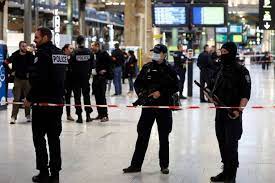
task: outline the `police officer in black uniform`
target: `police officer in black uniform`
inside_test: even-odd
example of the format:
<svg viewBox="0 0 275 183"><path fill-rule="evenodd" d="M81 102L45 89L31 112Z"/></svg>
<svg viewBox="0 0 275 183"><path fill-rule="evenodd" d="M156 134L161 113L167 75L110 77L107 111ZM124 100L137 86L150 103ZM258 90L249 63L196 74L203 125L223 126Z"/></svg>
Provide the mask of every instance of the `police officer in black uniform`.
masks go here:
<svg viewBox="0 0 275 183"><path fill-rule="evenodd" d="M67 56L63 54L61 50L51 43L52 34L50 29L41 27L36 30L34 42L36 43L38 49L35 55L34 63L32 66L30 74L30 79L31 89L25 100L25 106L30 106L34 103L32 115L32 123L33 139L36 155L36 162L37 168L41 172L32 178L32 182L47 182L50 178L52 182L59 183L59 172L61 169L61 154L60 141L59 137L62 130L61 118L63 110L62 106L53 107L43 106L39 106L38 103L47 103L64 104L64 89L65 71L67 63L68 63ZM47 135L49 150L50 161L48 163L48 156L45 135ZM50 168L51 176L49 179L48 166Z"/></svg>
<svg viewBox="0 0 275 183"><path fill-rule="evenodd" d="M107 81L108 79L112 79L112 59L110 56L106 51L101 51L99 42L93 42L91 46L92 51L93 53L95 68L92 73L93 77L93 82L92 84L93 92L95 96L96 104L99 105L105 105L107 104L106 99L106 89ZM100 120L101 122L105 122L109 121L107 107L97 107L98 115L95 119L96 120Z"/></svg>
<svg viewBox="0 0 275 183"><path fill-rule="evenodd" d="M215 177L211 177L211 182L219 182L234 183L235 181L238 165L239 167L238 154L238 140L240 140L243 131L242 126L242 113L244 108L247 104L250 98L251 88L251 81L250 77L249 72L244 66L240 65L236 62L237 46L232 42L228 42L223 45L221 49L221 63L222 65L220 70L214 83L211 88L213 93L227 106L232 107L241 107L239 108L233 108L233 114L229 115L228 111L224 109L216 109L216 122L215 126L216 130L216 135L218 140L221 157L222 161L224 165L223 171Z"/></svg>
<svg viewBox="0 0 275 183"><path fill-rule="evenodd" d="M76 113L78 116L77 123L81 123L83 122L82 118L82 114L81 99L81 93L82 93L84 100L84 104L87 105L91 105L90 96L90 84L89 82L93 65L92 60L92 54L90 50L90 49L84 47L85 39L83 36L78 36L76 41L78 45L78 48L73 52L72 57L72 73L73 89L76 107ZM89 114L93 111L91 107L87 106L85 107L86 115L86 122L91 122L92 120Z"/></svg>
<svg viewBox="0 0 275 183"><path fill-rule="evenodd" d="M212 58L211 60L211 56L209 53L209 46L207 45L204 46L204 50L199 56L197 62L197 66L199 67L200 71L200 82L202 86L205 86L205 84L210 85L210 82L214 72L214 64ZM203 102L207 102L205 99L204 94L202 88L200 91L200 101Z"/></svg>
<svg viewBox="0 0 275 183"><path fill-rule="evenodd" d="M148 97L152 97L151 101L144 105L155 106L165 106L169 105L172 95L178 91L178 81L176 73L172 67L168 64L165 58L167 57L167 47L158 43L153 50L153 55L152 62L144 65L134 84L136 92L140 97L140 92L149 90ZM172 129L172 111L169 109L143 108L139 122L137 128L138 136L134 153L131 164L128 168L123 169L124 173L140 172L144 159L145 154L147 149L151 131L153 125L155 120L156 120L158 126L159 140L160 144L159 149L159 155L161 171L164 175L169 173L169 135Z"/></svg>
<svg viewBox="0 0 275 183"><path fill-rule="evenodd" d="M183 92L185 79L186 69L186 62L187 58L183 53L183 48L181 44L177 45L178 51L176 51L173 53L174 63L174 67L176 72L180 79L179 80L179 93L180 93L179 97L182 99L187 99L184 95L183 97Z"/></svg>

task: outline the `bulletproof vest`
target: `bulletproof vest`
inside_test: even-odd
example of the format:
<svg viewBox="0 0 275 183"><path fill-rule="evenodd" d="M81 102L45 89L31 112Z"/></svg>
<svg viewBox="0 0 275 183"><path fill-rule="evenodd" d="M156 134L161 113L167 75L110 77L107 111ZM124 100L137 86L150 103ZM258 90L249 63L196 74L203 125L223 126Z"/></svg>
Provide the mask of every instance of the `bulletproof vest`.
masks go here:
<svg viewBox="0 0 275 183"><path fill-rule="evenodd" d="M239 64L235 64L229 67L222 67L218 75L218 77L214 87L214 91L213 91L225 105L230 106L239 106L240 98L241 100L240 93L240 85L241 71L241 67Z"/></svg>
<svg viewBox="0 0 275 183"><path fill-rule="evenodd" d="M86 62L90 61L91 57L91 53L89 49L85 48L80 48L76 50L75 53L75 61L78 62Z"/></svg>

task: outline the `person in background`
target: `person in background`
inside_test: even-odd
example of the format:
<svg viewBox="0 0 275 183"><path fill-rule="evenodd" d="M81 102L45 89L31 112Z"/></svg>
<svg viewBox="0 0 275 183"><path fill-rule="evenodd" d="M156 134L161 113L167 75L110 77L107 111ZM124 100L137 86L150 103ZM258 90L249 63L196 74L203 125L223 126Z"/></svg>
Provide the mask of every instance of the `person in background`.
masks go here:
<svg viewBox="0 0 275 183"><path fill-rule="evenodd" d="M93 42L91 45L91 49L93 53L93 58L94 68L92 72L93 78L92 89L93 87L93 92L95 96L96 104L99 105L107 105L106 96L107 79L112 79L113 75L112 71L113 72L111 64L112 64L112 59L109 54L105 51L100 50L100 46L99 42ZM105 122L109 121L108 115L108 111L107 107L97 107L98 115L95 119L94 117L93 120L100 120L101 122Z"/></svg>
<svg viewBox="0 0 275 183"><path fill-rule="evenodd" d="M76 107L76 113L78 117L79 118L75 121L78 123L83 123L82 116L81 97L81 93L83 96L85 106L86 116L86 122L91 122L92 120L90 116L93 110L91 106L90 95L90 78L93 65L92 54L90 50L90 49L84 47L85 41L85 40L84 36L79 35L81 36L78 36L76 41L78 45L78 48L74 50L71 61L72 69L73 90L75 101Z"/></svg>
<svg viewBox="0 0 275 183"><path fill-rule="evenodd" d="M213 60L212 61L211 56L209 53L209 47L207 44L204 46L204 50L199 56L197 62L197 66L199 67L200 71L200 83L204 88L206 83L208 85L210 85L210 82L214 71ZM204 94L202 89L200 89L200 102L205 103L203 102L207 102L205 99Z"/></svg>
<svg viewBox="0 0 275 183"><path fill-rule="evenodd" d="M180 79L179 80L179 95L180 99L187 99L187 97L183 96L184 85L185 81L186 69L186 62L187 58L183 52L184 51L183 48L182 44L178 44L177 49L178 47L178 51L176 51L173 53L174 63L174 68L176 72Z"/></svg>
<svg viewBox="0 0 275 183"><path fill-rule="evenodd" d="M26 97L30 89L29 76L29 70L34 61L34 57L32 53L27 51L27 43L24 41L20 41L19 44L19 50L18 50L11 55L6 61L9 62L6 64L12 64L12 72L15 72L14 85L14 102L20 102L21 97L22 95L23 99ZM10 124L15 124L16 122L20 106L19 104L13 104L11 120L10 119ZM27 119L27 122L31 122L30 108L29 107L25 107L25 115Z"/></svg>
<svg viewBox="0 0 275 183"><path fill-rule="evenodd" d="M137 60L135 56L134 51L130 50L128 52L128 58L125 65L126 73L127 78L128 76L129 86L129 90L128 94L132 94L134 90L134 86L133 79L136 75Z"/></svg>
<svg viewBox="0 0 275 183"><path fill-rule="evenodd" d="M66 69L65 87L65 101L67 105L70 105L71 103L71 98L73 90L72 70L71 65L71 56L74 50L73 46L70 44L65 44L63 48L62 49L63 53L68 56L68 65ZM71 108L70 106L66 106L66 110L67 118L68 121L74 121L74 119L71 115Z"/></svg>
<svg viewBox="0 0 275 183"><path fill-rule="evenodd" d="M115 94L112 96L117 96L122 94L122 67L124 63L125 60L124 55L122 51L119 47L119 45L117 42L115 45L115 50L112 51L112 57L114 65L114 77L113 81L115 88Z"/></svg>
<svg viewBox="0 0 275 183"><path fill-rule="evenodd" d="M272 58L270 52L266 51L268 52L264 52L264 55L261 60L262 64L262 68L263 70L267 69L268 71L270 63L272 62Z"/></svg>

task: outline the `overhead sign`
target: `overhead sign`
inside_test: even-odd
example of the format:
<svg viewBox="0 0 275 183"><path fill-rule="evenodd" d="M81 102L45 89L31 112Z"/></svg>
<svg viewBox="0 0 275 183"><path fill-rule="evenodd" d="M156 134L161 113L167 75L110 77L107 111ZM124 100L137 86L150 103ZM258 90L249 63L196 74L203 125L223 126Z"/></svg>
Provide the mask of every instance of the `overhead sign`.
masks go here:
<svg viewBox="0 0 275 183"><path fill-rule="evenodd" d="M259 18L260 28L266 30L271 30L275 29L275 9L274 11L275 5L275 1L267 0L259 0Z"/></svg>
<svg viewBox="0 0 275 183"><path fill-rule="evenodd" d="M60 17L58 13L58 9L55 9L54 12L53 20L54 34L54 42L57 47L60 47Z"/></svg>

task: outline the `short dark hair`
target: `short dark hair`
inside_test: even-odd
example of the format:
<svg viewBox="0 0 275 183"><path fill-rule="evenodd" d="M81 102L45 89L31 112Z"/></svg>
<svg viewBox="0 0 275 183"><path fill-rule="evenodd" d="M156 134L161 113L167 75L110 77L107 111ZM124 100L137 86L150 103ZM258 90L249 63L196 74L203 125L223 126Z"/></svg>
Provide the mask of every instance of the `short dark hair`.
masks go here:
<svg viewBox="0 0 275 183"><path fill-rule="evenodd" d="M85 41L85 37L81 35L79 35L76 40L76 42L78 45L82 45Z"/></svg>
<svg viewBox="0 0 275 183"><path fill-rule="evenodd" d="M134 51L133 50L129 50L128 53L132 56L134 56Z"/></svg>
<svg viewBox="0 0 275 183"><path fill-rule="evenodd" d="M113 46L117 49L119 49L119 45L120 47L119 43L117 43Z"/></svg>
<svg viewBox="0 0 275 183"><path fill-rule="evenodd" d="M66 49L68 49L70 45L71 44L65 44L62 49L63 53L65 50Z"/></svg>
<svg viewBox="0 0 275 183"><path fill-rule="evenodd" d="M209 48L209 45L207 43L205 46L204 44L203 50L204 48L204 52L208 46Z"/></svg>
<svg viewBox="0 0 275 183"><path fill-rule="evenodd" d="M26 44L28 43L25 41L21 41L19 42L19 46L20 48L21 44L25 43Z"/></svg>
<svg viewBox="0 0 275 183"><path fill-rule="evenodd" d="M52 33L50 29L46 27L40 27L36 30L39 31L42 37L47 36L50 41L52 38Z"/></svg>

